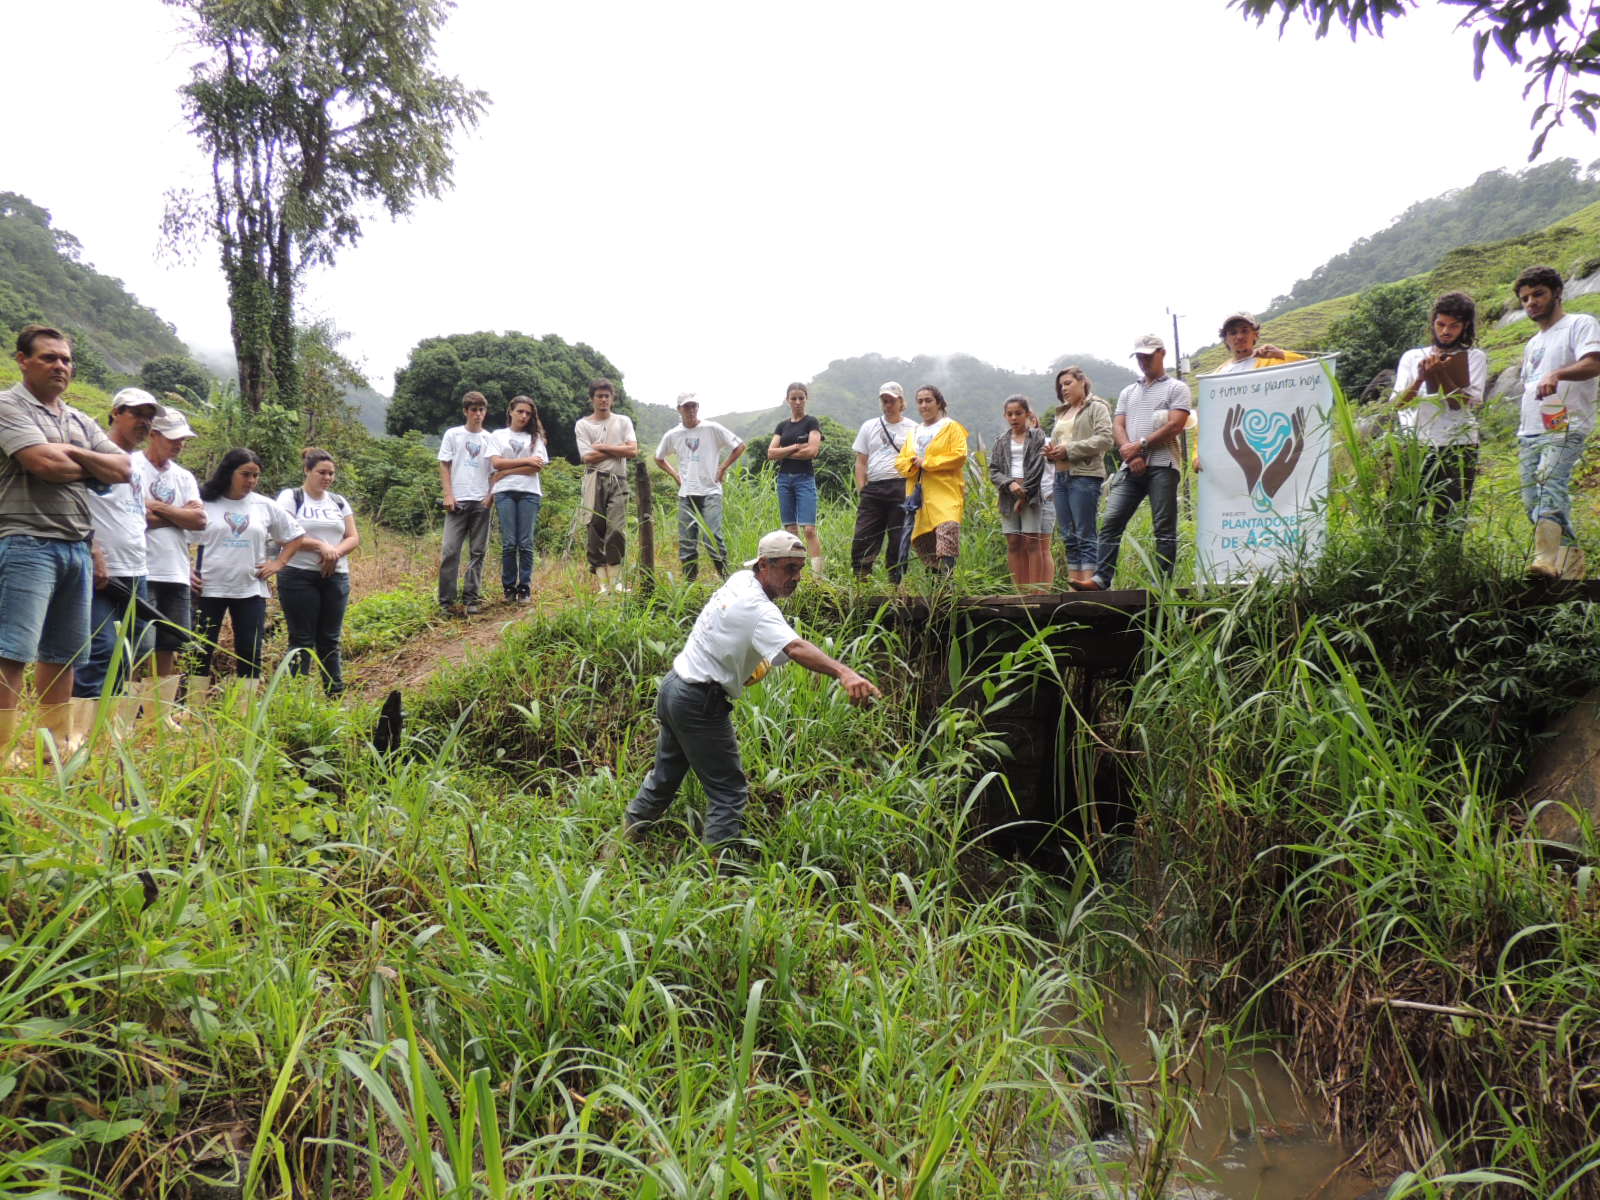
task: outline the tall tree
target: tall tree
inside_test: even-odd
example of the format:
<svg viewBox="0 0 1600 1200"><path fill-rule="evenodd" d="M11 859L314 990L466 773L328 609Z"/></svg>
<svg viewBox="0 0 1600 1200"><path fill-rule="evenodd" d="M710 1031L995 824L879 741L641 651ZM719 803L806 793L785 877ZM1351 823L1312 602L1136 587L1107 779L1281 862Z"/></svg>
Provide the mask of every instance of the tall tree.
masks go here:
<svg viewBox="0 0 1600 1200"><path fill-rule="evenodd" d="M543 422L552 454L579 461L573 425L578 417L590 411L588 384L595 377L609 378L615 386L618 408L626 413L633 410L620 373L606 357L583 342L569 344L553 333L538 338L512 331L506 333L480 332L422 339L412 350L406 365L395 373L395 390L386 418L386 431L395 436L414 429L435 436L461 421L461 399L467 391L481 391L490 403L490 428L500 427L508 400L519 394L532 397Z"/></svg>
<svg viewBox="0 0 1600 1200"><path fill-rule="evenodd" d="M417 196L438 196L451 182L450 140L455 130L475 125L488 97L434 71L434 36L452 5L448 0L165 0L185 13L194 40L204 52L182 94L192 129L211 157L213 191L209 197L174 195L165 221L169 239L180 243L208 230L218 240L227 287L241 392L252 412L269 400L294 408L299 398L294 305L297 284L307 266L331 263L340 249L359 240L363 210L378 203L393 217L409 212Z"/></svg>
<svg viewBox="0 0 1600 1200"><path fill-rule="evenodd" d="M1542 125L1528 159L1537 158L1550 131L1569 113L1595 133L1600 94L1575 85L1600 78L1600 3L1569 0L1436 0L1462 13L1460 27L1473 29L1475 78L1482 77L1486 52L1492 44L1512 65L1522 64L1529 79L1523 95L1539 95L1532 120L1534 126ZM1343 26L1353 39L1362 34L1382 35L1385 22L1402 17L1418 5L1419 0L1230 0L1230 5L1259 24L1274 13L1281 13L1280 33L1297 13L1316 26L1317 37L1325 36L1335 23Z"/></svg>

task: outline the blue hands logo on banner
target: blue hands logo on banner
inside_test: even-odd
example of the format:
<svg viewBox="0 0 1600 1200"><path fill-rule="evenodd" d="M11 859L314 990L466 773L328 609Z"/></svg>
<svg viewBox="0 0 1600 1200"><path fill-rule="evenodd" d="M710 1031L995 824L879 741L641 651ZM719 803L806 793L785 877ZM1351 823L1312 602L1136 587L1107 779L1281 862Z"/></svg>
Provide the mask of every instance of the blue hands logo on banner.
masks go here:
<svg viewBox="0 0 1600 1200"><path fill-rule="evenodd" d="M1237 405L1229 409L1225 419L1223 434L1224 444L1242 472L1255 509L1262 512L1271 511L1276 493L1294 471L1305 448L1305 409L1298 406L1290 417L1287 413L1245 408Z"/></svg>

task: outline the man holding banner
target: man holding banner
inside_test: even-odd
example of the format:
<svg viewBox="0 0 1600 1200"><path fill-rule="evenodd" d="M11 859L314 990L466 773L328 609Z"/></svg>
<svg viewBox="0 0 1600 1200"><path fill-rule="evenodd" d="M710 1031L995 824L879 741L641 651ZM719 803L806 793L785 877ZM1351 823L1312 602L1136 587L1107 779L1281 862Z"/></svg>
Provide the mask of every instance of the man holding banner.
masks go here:
<svg viewBox="0 0 1600 1200"><path fill-rule="evenodd" d="M1309 359L1235 373L1221 372L1199 379L1200 405L1208 417L1200 428L1200 457L1207 465L1200 479L1196 526L1198 576L1203 581L1239 581L1315 550L1321 535L1319 508L1327 493L1332 397L1331 360Z"/></svg>
<svg viewBox="0 0 1600 1200"><path fill-rule="evenodd" d="M1124 465L1112 479L1110 494L1100 532L1100 562L1091 580L1071 582L1077 590L1104 590L1113 582L1123 531L1143 500L1149 497L1157 558L1164 576L1172 577L1177 557L1178 492L1180 466L1174 446L1187 421L1192 403L1188 386L1166 374L1164 367L1165 343L1156 335L1145 335L1136 341L1133 352L1143 377L1121 391L1113 419L1114 440Z"/></svg>

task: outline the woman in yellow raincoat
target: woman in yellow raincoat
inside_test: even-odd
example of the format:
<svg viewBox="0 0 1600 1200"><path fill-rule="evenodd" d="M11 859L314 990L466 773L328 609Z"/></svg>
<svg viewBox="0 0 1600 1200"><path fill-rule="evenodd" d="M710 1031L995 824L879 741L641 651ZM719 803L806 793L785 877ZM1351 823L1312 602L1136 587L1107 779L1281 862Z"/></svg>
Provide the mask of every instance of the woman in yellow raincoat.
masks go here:
<svg viewBox="0 0 1600 1200"><path fill-rule="evenodd" d="M959 551L960 531L964 505L968 431L948 415L946 401L936 386L919 387L915 398L922 421L904 441L896 463L897 471L907 478L911 496L920 488L921 499L910 534L912 546L929 568L946 574L952 570Z"/></svg>

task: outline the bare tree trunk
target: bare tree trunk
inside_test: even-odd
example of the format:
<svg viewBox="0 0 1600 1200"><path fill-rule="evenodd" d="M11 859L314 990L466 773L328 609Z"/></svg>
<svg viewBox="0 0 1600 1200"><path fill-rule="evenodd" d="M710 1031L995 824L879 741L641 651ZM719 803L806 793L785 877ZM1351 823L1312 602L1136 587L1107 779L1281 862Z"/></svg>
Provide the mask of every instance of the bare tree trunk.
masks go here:
<svg viewBox="0 0 1600 1200"><path fill-rule="evenodd" d="M655 580L654 522L652 488L647 464L643 456L634 460L638 513L638 571L637 590L641 596L648 598L652 594Z"/></svg>

